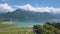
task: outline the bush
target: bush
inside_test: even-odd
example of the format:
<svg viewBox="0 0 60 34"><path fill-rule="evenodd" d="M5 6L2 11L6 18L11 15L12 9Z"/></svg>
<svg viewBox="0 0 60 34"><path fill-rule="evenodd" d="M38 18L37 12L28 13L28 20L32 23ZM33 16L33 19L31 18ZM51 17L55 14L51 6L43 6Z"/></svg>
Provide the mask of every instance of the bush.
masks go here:
<svg viewBox="0 0 60 34"><path fill-rule="evenodd" d="M35 25L38 33L41 34L60 34L60 28L59 30L60 26L60 23L54 23L56 22L50 23L48 22L43 25Z"/></svg>

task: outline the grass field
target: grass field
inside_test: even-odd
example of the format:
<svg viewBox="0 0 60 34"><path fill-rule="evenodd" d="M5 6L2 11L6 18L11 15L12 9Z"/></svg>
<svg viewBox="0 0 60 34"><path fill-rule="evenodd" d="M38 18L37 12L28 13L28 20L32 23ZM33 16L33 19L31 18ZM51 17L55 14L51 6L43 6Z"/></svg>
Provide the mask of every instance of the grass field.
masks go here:
<svg viewBox="0 0 60 34"><path fill-rule="evenodd" d="M0 32L0 34L26 34L26 32ZM33 32L29 32L28 34L35 34Z"/></svg>
<svg viewBox="0 0 60 34"><path fill-rule="evenodd" d="M34 28L28 27L16 27L16 25L10 24L0 24L0 34L25 34L29 31L27 30L33 30L28 33L29 34L34 34L33 29ZM20 31L21 30L23 31Z"/></svg>

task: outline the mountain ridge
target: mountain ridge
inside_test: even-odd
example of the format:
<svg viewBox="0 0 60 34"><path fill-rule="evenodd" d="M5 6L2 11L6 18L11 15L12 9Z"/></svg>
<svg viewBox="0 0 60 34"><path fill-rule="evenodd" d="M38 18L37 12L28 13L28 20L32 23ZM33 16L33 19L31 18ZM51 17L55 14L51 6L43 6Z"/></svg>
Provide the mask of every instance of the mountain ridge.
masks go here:
<svg viewBox="0 0 60 34"><path fill-rule="evenodd" d="M16 20L23 21L32 21L41 22L51 19L55 19L55 16L50 13L46 12L37 12L26 10L20 9L18 9L12 12L5 13L1 14L0 15L1 16L0 19L8 19L6 18L10 19L11 18L13 20L18 19Z"/></svg>

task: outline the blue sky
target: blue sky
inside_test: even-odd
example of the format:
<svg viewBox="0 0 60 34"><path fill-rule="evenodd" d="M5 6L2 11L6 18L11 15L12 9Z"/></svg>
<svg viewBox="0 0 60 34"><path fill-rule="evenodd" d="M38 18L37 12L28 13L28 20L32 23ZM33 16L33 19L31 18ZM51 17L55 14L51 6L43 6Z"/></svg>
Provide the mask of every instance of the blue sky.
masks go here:
<svg viewBox="0 0 60 34"><path fill-rule="evenodd" d="M0 0L0 4L5 3L7 3L12 6L15 5L22 5L29 4L33 6L45 7L49 6L47 7L60 7L60 0Z"/></svg>

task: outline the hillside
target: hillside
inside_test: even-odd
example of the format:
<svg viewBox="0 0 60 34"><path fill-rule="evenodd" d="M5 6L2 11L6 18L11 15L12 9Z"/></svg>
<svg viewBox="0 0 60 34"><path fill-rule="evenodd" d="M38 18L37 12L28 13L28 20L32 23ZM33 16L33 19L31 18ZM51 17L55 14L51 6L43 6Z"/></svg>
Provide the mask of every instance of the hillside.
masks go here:
<svg viewBox="0 0 60 34"><path fill-rule="evenodd" d="M17 19L15 20L26 21L35 21L39 22L48 20L49 19L53 19L55 17L53 15L47 12L35 12L27 10L19 9L16 10L12 12L5 13L1 14L0 15L1 16L0 19L8 19L9 20L11 18L13 20Z"/></svg>

